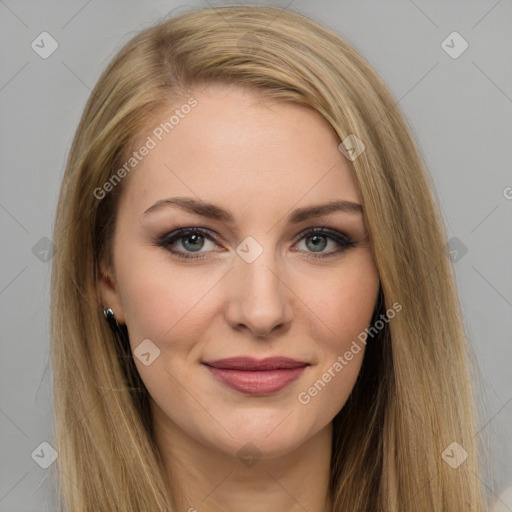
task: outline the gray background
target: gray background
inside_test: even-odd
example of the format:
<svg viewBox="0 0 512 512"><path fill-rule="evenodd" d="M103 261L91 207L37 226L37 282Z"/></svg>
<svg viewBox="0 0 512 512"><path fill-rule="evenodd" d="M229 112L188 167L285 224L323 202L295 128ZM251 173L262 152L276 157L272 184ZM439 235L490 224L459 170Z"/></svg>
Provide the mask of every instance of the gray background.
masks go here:
<svg viewBox="0 0 512 512"><path fill-rule="evenodd" d="M512 149L512 4L511 0L451 1L401 0L383 1L287 0L266 3L308 14L345 37L370 61L390 87L408 117L438 191L454 256L458 287L464 311L466 326L480 367L483 387L479 440L491 450L495 474L484 478L488 493L498 504L495 511L512 511L512 499L499 494L512 485L512 273ZM125 1L30 1L0 0L1 45L0 112L1 148L0 222L1 236L0 303L1 324L0 415L1 464L0 473L0 511L36 511L56 510L52 467L42 469L30 455L44 440L52 444L51 366L49 360L49 295L52 224L65 161L82 109L101 71L121 46L139 30L169 13L223 2ZM44 60L30 45L45 30L59 43L56 51ZM450 57L440 44L455 30L470 44L458 58Z"/></svg>

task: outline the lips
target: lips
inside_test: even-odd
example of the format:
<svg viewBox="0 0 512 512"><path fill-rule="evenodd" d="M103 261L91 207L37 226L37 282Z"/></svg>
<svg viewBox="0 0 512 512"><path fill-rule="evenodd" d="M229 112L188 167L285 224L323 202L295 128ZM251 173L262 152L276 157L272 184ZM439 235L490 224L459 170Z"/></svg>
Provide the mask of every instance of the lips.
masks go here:
<svg viewBox="0 0 512 512"><path fill-rule="evenodd" d="M276 393L290 384L300 376L309 364L309 363L292 359L287 357L273 357L260 360L248 357L235 357L201 363L212 373L216 379L231 388L243 393L254 395L259 395Z"/></svg>
<svg viewBox="0 0 512 512"><path fill-rule="evenodd" d="M287 357L271 357L260 360L249 357L233 357L209 362L205 362L202 364L221 369L256 371L298 368L306 366L310 363L298 361Z"/></svg>

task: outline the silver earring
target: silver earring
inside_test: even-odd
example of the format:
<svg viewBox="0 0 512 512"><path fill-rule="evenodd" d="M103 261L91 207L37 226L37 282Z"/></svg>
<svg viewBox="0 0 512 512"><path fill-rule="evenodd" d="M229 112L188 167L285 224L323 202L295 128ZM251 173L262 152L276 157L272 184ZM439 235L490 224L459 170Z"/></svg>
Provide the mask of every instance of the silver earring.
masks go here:
<svg viewBox="0 0 512 512"><path fill-rule="evenodd" d="M109 309L104 309L104 314L113 332L122 338L123 334L121 329L118 323L114 313L112 309L108 308Z"/></svg>

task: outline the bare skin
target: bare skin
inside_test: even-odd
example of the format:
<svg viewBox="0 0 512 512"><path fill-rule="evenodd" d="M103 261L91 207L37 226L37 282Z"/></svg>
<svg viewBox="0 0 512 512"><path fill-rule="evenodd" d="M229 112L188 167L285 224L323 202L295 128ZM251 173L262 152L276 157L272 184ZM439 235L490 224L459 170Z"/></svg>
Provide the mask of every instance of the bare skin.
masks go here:
<svg viewBox="0 0 512 512"><path fill-rule="evenodd" d="M289 224L288 217L294 209L341 200L362 203L347 159L341 153L333 130L318 113L298 105L263 102L251 93L235 87L217 86L196 91L197 106L143 159L124 184L114 241L114 269L106 269L100 284L103 303L114 310L119 323L127 324L132 351L148 338L161 353L147 366L134 356L136 366L150 394L157 443L162 454L178 511L203 512L232 511L327 511L330 506L328 488L333 419L346 402L361 368L364 346L341 370L333 373L332 366L370 322L379 290L379 280L361 211L339 211ZM233 389L217 379L203 362L235 356L267 357L284 356L309 363L295 380L276 392L255 395ZM233 222L203 217L172 205L144 212L159 200L178 196L213 203L233 214ZM209 240L200 233L182 234L166 247L156 244L159 238L180 228L206 228L214 240ZM321 227L346 235L355 245L344 247L328 234L307 234L298 238L305 230ZM319 392L307 394L318 379L328 383ZM250 263L241 255L254 253L260 247L262 252ZM155 126L171 114L175 106L155 119ZM183 259L171 253L171 249L198 259ZM300 392L310 397L308 402L298 400ZM246 245L248 236L258 245Z"/></svg>

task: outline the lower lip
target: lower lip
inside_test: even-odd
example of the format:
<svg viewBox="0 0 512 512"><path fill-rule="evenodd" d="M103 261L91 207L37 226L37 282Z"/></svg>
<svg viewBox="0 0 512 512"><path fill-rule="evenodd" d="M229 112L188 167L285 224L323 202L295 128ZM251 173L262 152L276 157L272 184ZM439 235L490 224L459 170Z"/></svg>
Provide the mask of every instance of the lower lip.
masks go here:
<svg viewBox="0 0 512 512"><path fill-rule="evenodd" d="M251 371L224 369L217 368L205 365L217 379L229 387L243 393L255 395L260 395L274 393L279 391L290 384L299 377L306 367L302 367L286 369Z"/></svg>

